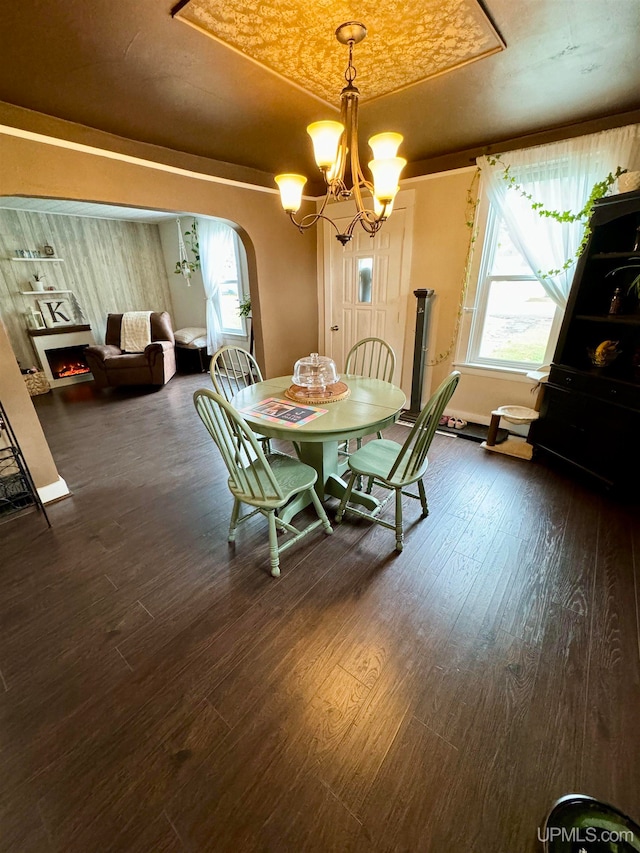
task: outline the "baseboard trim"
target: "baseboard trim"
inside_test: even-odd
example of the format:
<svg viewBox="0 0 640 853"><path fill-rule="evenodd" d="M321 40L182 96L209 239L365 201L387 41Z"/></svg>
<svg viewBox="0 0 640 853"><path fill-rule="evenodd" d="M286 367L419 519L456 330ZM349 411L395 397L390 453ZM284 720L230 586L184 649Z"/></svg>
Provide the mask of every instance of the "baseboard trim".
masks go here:
<svg viewBox="0 0 640 853"><path fill-rule="evenodd" d="M37 489L38 493L43 504L49 504L63 499L70 496L72 493L69 489L65 480L59 476L57 481Z"/></svg>

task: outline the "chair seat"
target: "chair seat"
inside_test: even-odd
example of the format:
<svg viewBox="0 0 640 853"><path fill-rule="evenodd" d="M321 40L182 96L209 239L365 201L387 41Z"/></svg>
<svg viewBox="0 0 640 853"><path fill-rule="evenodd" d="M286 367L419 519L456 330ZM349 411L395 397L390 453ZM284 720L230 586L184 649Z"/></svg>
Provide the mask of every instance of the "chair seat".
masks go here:
<svg viewBox="0 0 640 853"><path fill-rule="evenodd" d="M229 483L230 490L234 496L245 503L253 505L280 507L287 503L292 496L314 485L317 479L317 472L311 467L288 455L276 453L266 454L267 460L282 493L282 500L275 497L271 500L266 500L261 492L269 494L274 490L263 467L252 465L247 471L250 480L256 483L257 496L251 495L236 488L230 478Z"/></svg>
<svg viewBox="0 0 640 853"><path fill-rule="evenodd" d="M350 469L357 474L376 478L392 485L408 485L422 478L428 467L428 461L426 457L422 466L408 479L405 472L406 465L399 467L392 479L387 479L389 473L397 459L402 449L402 445L389 439L376 439L367 443L350 455L348 463ZM407 462L411 461L407 457Z"/></svg>

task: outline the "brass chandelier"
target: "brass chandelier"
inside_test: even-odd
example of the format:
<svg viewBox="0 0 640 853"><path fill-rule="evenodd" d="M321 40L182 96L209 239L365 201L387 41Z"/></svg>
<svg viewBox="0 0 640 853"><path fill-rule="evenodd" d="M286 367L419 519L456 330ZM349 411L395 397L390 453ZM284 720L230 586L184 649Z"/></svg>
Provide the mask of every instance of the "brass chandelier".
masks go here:
<svg viewBox="0 0 640 853"><path fill-rule="evenodd" d="M336 237L344 245L351 240L357 222L373 237L391 213L400 175L407 161L396 154L403 137L399 133L387 132L376 134L368 140L374 157L368 164L373 180L365 178L359 159L358 140L358 106L359 90L354 84L356 70L353 64L353 47L366 37L366 26L358 22L347 22L338 27L335 34L340 43L348 46L349 56L345 75L346 84L341 93L341 121L317 121L308 126L307 130L313 141L315 160L323 175L326 187L325 196L317 213L308 215L297 221L294 216L301 206L302 192L307 178L297 174L280 174L274 178L279 187L283 208L301 232L311 227L320 219L327 221L336 229ZM329 200L342 201L351 199L355 201L357 211L345 231L341 233L336 223L324 213ZM363 191L369 193L373 200L373 210L364 206Z"/></svg>

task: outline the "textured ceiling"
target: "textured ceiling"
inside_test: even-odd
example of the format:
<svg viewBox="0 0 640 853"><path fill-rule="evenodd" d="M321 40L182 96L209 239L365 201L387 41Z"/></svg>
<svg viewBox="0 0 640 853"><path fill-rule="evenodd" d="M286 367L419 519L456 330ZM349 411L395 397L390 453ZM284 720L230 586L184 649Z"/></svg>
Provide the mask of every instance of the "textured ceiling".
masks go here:
<svg viewBox="0 0 640 853"><path fill-rule="evenodd" d="M183 154L208 159L192 162L196 169L223 169L211 160L230 164L225 177L235 177L243 169L258 170L242 178L272 186L272 174L295 170L311 178L318 173L305 125L329 115L324 103L238 52L171 17L176 0L90 0L22 0L3 4L0 32L0 103L0 123L22 126L99 145L102 141L92 128L121 138L106 142L134 155L140 153L128 139L164 148L149 154L182 165ZM482 0L482 4L508 48L361 105L359 121L362 144L372 134L391 128L405 135L401 153L409 160L405 174L412 175L469 164L473 155L491 147L495 151L567 136L567 127L589 121L589 131L639 120L640 112L640 0ZM309 52L298 36L296 21L310 13L327 29L322 45L337 63L338 71L317 73L335 87L329 102L337 106L346 52L333 36L334 28L345 20L363 18L372 33L356 50L357 77L363 96L370 93L367 75L375 65L363 53L376 41L376 5L352 4L334 21L323 10L335 0L296 1L285 46L292 56ZM394 64L416 49L413 35L407 35L398 45L385 42L373 52ZM262 0L248 14L256 35ZM396 6L401 19L412 4L404 0ZM42 114L73 123L73 127L42 118ZM448 8L445 0L438 0L430 11Z"/></svg>
<svg viewBox="0 0 640 853"><path fill-rule="evenodd" d="M353 62L359 74L356 81L363 102L397 91L503 49L503 43L476 0L415 0L411 3L394 0L365 1L358 5L358 18L367 28L367 38L355 47ZM352 19L353 8L342 0L328 0L322 4L301 4L296 0L262 0L259 5L251 0L191 0L176 12L176 17L240 52L308 92L335 106L343 83L349 48L338 43L333 33L339 25Z"/></svg>

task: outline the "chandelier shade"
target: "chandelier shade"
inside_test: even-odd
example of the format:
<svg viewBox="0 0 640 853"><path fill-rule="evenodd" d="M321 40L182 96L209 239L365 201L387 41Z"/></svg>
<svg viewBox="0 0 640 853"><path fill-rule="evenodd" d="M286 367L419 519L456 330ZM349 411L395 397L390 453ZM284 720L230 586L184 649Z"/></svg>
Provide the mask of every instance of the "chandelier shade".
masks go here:
<svg viewBox="0 0 640 853"><path fill-rule="evenodd" d="M288 173L278 175L275 179L280 191L281 201L284 210L288 213L296 213L299 209L301 205L303 188L306 183L306 178L301 175Z"/></svg>
<svg viewBox="0 0 640 853"><path fill-rule="evenodd" d="M311 124L307 127L307 132L312 139L315 159L318 166L321 170L327 169L330 170L336 163L338 152L338 147L345 127L339 122L326 120L315 122Z"/></svg>
<svg viewBox="0 0 640 853"><path fill-rule="evenodd" d="M301 232L315 225L320 218L328 222L335 228L337 239L344 245L350 240L357 223L373 237L391 213L394 199L398 191L400 175L407 161L396 154L404 138L397 132L382 132L371 137L369 143L374 157L369 163L370 178L365 175L360 164L358 142L358 105L359 91L354 84L356 72L353 62L353 47L366 37L366 27L358 22L347 22L336 29L336 37L340 43L348 46L349 55L345 78L346 83L341 94L341 121L317 121L308 126L307 131L312 138L315 160L325 179L326 191L317 213L306 215L298 222L293 216L301 207L302 192L306 179L302 175L285 174L277 175L275 179L280 191L282 207ZM343 232L325 212L328 201L344 201L350 199L356 203L356 213ZM369 207L365 202L366 197L370 198Z"/></svg>

